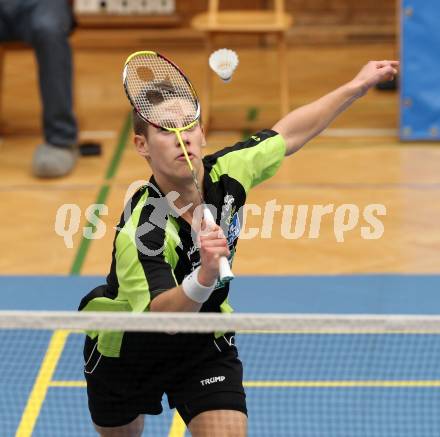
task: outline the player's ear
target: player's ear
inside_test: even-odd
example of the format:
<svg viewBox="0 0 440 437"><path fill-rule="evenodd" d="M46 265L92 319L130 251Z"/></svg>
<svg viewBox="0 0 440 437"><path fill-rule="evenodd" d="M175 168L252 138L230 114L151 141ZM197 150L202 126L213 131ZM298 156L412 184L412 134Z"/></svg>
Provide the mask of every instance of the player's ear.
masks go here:
<svg viewBox="0 0 440 437"><path fill-rule="evenodd" d="M202 138L201 147L206 147L207 145L206 137L205 136L205 132L202 124L200 122L200 126L201 134Z"/></svg>
<svg viewBox="0 0 440 437"><path fill-rule="evenodd" d="M136 134L133 141L135 146L136 150L140 156L142 156L148 160L150 159L149 148L148 143L146 137L143 135Z"/></svg>

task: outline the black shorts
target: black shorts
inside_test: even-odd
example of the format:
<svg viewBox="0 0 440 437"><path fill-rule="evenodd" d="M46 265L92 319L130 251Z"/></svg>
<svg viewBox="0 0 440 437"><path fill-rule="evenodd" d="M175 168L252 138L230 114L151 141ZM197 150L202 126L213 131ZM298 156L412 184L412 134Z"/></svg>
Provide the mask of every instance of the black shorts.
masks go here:
<svg viewBox="0 0 440 437"><path fill-rule="evenodd" d="M125 333L119 359L102 356L97 350L96 341L86 337L84 348L84 373L86 378L89 407L93 422L98 426L107 427L121 426L129 423L142 413L156 415L162 412L161 398L165 392L167 395L170 408L176 408L187 425L199 413L211 410L237 410L247 414L245 395L242 382L243 378L243 370L234 342L234 335L230 333L216 339L213 334L179 334Z"/></svg>

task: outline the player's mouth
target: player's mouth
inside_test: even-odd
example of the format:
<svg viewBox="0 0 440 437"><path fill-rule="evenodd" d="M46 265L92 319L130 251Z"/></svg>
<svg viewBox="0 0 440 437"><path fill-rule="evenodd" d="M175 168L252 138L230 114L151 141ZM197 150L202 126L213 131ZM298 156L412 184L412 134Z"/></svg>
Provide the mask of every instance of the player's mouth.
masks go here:
<svg viewBox="0 0 440 437"><path fill-rule="evenodd" d="M182 154L178 155L177 160L182 161L182 160L185 161L186 159L185 160L185 156L182 152ZM189 159L192 160L195 158L195 154L194 156L191 152L187 152Z"/></svg>

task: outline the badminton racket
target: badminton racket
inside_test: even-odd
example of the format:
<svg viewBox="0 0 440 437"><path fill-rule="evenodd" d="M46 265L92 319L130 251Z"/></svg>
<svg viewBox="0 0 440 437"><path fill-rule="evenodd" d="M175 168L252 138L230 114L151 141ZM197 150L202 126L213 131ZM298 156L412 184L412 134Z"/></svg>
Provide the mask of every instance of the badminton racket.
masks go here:
<svg viewBox="0 0 440 437"><path fill-rule="evenodd" d="M196 188L203 206L203 215L207 224L215 224L214 216L204 203L202 192L194 169L181 136L181 132L192 128L198 123L200 116L200 104L194 88L189 80L177 65L159 53L152 51L140 51L132 54L127 58L123 71L123 83L126 94L133 108L143 120L157 128L164 129L175 134L178 140ZM219 261L220 280L229 281L235 277L230 268L227 258L223 256ZM181 102L185 102L184 107Z"/></svg>

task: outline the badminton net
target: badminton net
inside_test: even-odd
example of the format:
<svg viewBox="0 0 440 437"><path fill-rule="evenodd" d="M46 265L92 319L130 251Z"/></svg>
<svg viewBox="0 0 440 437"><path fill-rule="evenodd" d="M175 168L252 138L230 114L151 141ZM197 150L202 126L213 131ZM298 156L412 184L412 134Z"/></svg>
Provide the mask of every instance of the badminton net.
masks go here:
<svg viewBox="0 0 440 437"><path fill-rule="evenodd" d="M208 334L219 342L222 332L236 331L235 341L244 369L244 382L248 412L248 436L353 437L430 437L440 435L440 317L433 316L361 315L294 315L244 314L238 315L170 313L148 313L142 314L116 313L32 312L15 312L1 311L0 316L0 410L1 436L96 436L88 411L86 386L83 374L83 355L84 331L143 332L153 335ZM175 410L169 410L165 395L162 402L164 411L160 416L147 416L143 436L163 436L182 437L189 434ZM211 426L222 427L221 422Z"/></svg>

